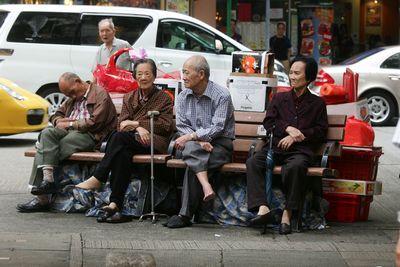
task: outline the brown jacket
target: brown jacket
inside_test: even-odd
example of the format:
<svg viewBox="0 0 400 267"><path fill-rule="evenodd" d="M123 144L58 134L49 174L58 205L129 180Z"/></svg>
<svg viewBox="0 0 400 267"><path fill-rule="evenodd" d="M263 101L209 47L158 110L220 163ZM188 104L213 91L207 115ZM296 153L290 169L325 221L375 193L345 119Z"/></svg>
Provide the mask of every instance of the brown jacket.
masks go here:
<svg viewBox="0 0 400 267"><path fill-rule="evenodd" d="M151 111L159 111L160 115L154 117L154 147L157 152L164 153L167 151L169 140L173 130L173 103L169 95L162 91L156 88L154 88L149 97L147 102L143 105L139 102L139 89L126 94L123 99L122 109L118 121L118 131L121 122L125 120L131 120L138 121L140 126L144 128L150 132L150 119L146 112ZM123 130L134 130L134 128L130 129L127 127Z"/></svg>
<svg viewBox="0 0 400 267"><path fill-rule="evenodd" d="M108 93L102 88L94 84L91 84L87 97L87 108L90 115L90 119L82 119L77 121L73 124L73 128L83 132L88 132L93 134L98 144L114 129L116 129L117 123L117 115L115 107ZM69 117L73 109L75 101L71 99L64 102L50 119L55 127L59 118Z"/></svg>

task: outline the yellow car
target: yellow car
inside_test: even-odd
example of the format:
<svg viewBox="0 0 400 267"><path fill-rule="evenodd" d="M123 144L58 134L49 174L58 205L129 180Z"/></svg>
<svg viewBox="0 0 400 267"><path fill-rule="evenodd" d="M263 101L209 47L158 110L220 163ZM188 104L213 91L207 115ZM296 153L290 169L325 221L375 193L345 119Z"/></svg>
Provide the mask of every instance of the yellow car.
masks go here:
<svg viewBox="0 0 400 267"><path fill-rule="evenodd" d="M0 135L7 135L40 130L48 126L49 115L48 114L49 103L41 97L28 91L23 89L14 83L4 78L0 78Z"/></svg>

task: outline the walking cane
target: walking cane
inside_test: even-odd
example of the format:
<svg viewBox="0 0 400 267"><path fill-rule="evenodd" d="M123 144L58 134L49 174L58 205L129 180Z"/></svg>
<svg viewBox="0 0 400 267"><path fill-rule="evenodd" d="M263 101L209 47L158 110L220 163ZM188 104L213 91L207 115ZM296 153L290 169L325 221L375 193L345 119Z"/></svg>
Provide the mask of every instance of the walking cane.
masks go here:
<svg viewBox="0 0 400 267"><path fill-rule="evenodd" d="M147 218L152 218L152 223L155 224L159 217L167 217L167 215L165 214L155 213L154 208L154 116L158 116L160 114L159 111L148 111L147 115L150 117L150 122L151 142L151 148L150 146L151 152L151 174L150 179L151 183L150 188L151 186L151 212L146 214L141 215L139 219L140 222Z"/></svg>

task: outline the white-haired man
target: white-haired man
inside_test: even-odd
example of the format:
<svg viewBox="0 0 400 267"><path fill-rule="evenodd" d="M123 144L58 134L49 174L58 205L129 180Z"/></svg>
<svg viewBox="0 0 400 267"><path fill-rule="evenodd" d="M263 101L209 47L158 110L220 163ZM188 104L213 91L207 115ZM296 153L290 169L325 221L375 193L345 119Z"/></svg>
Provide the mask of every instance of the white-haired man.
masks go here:
<svg viewBox="0 0 400 267"><path fill-rule="evenodd" d="M103 65L107 64L111 55L116 52L122 48L130 48L131 46L127 41L119 39L115 37L115 33L116 33L114 24L111 18L107 18L100 21L98 25L99 29L99 35L103 43L99 48L92 66L92 73L98 64ZM117 62L117 66L124 69L129 70L131 69L131 61L129 57L128 53L124 53L118 58Z"/></svg>

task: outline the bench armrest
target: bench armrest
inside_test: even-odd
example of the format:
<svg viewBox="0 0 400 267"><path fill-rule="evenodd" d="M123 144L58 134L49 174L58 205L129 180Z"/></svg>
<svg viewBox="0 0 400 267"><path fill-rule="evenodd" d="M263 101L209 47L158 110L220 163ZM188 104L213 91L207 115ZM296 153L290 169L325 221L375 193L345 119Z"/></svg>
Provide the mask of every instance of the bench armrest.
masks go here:
<svg viewBox="0 0 400 267"><path fill-rule="evenodd" d="M168 146L167 154L174 156L174 158L181 158L181 151L176 150L175 147L175 141L179 136L178 132L177 134L176 132L172 137Z"/></svg>
<svg viewBox="0 0 400 267"><path fill-rule="evenodd" d="M328 164L328 158L336 143L335 141L329 141L327 142L322 155L321 162L320 166L326 168Z"/></svg>

